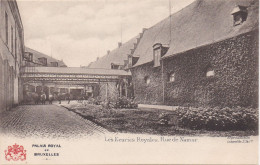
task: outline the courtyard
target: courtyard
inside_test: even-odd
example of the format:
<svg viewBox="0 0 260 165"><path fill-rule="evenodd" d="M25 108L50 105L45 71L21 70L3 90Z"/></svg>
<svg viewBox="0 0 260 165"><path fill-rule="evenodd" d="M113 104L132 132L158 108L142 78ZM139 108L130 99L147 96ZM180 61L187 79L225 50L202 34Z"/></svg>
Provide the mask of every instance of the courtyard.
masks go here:
<svg viewBox="0 0 260 165"><path fill-rule="evenodd" d="M231 130L225 131L194 130L179 126L176 117L176 112L174 111L143 108L130 109L122 108L114 109L116 108L105 108L100 105L88 104L76 101L71 101L69 105L67 101L62 101L61 104L55 102L51 105L47 104L43 105L21 105L12 109L12 110L1 113L0 130L1 133L9 135L9 134L21 137L30 137L53 138L64 138L87 137L105 135L109 133L154 135L165 136L205 136L218 137L241 136L257 136L258 132L253 130L239 131ZM166 124L162 120L163 114L167 114L169 118Z"/></svg>
<svg viewBox="0 0 260 165"><path fill-rule="evenodd" d="M14 108L10 111L6 111L0 114L1 115L0 126L0 130L1 134L12 135L18 136L23 138L26 137L55 138L64 138L90 136L98 136L103 134L108 131L104 129L72 112L70 112L65 108L54 105L22 105Z"/></svg>

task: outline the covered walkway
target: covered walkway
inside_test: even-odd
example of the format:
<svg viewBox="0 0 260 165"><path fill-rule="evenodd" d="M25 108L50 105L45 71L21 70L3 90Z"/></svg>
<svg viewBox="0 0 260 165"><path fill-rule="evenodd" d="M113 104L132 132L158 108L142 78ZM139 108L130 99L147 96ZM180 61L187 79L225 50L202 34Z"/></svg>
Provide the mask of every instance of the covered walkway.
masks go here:
<svg viewBox="0 0 260 165"><path fill-rule="evenodd" d="M24 95L29 92L38 93L38 94L43 92L47 95L47 99L50 94L55 95L61 94L65 95L72 94L74 100L81 96L92 97L97 97L101 95L106 99L113 93L118 93L119 96L130 96L129 87L131 84L131 73L123 70L107 69L97 69L78 67L24 67L21 72L21 76L24 86Z"/></svg>

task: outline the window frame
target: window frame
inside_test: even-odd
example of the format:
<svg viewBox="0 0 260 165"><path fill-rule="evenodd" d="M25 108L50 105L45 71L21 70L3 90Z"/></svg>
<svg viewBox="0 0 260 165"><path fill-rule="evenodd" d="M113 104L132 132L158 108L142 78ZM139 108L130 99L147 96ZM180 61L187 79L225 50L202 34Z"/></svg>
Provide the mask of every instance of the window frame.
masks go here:
<svg viewBox="0 0 260 165"><path fill-rule="evenodd" d="M174 72L170 72L168 76L168 82L172 83L176 82L176 73ZM172 78L174 78L173 82L172 80L171 77ZM173 76L172 77L172 75L173 75Z"/></svg>
<svg viewBox="0 0 260 165"><path fill-rule="evenodd" d="M162 52L162 44L161 43L157 43L153 45L153 60L154 64L153 67L157 67L161 66L161 62Z"/></svg>

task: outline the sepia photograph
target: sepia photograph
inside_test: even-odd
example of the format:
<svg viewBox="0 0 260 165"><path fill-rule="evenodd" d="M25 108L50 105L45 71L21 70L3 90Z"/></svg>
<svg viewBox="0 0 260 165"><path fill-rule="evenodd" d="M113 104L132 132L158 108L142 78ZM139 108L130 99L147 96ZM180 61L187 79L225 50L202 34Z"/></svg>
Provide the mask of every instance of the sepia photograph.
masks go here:
<svg viewBox="0 0 260 165"><path fill-rule="evenodd" d="M258 164L259 102L259 0L253 0L0 0L0 164Z"/></svg>

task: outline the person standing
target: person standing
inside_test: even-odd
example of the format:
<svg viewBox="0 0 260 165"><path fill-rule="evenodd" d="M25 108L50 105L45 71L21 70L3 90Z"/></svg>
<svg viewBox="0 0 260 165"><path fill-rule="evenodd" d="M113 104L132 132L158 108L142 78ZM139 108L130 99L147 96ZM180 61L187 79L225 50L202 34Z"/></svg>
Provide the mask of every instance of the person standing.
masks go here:
<svg viewBox="0 0 260 165"><path fill-rule="evenodd" d="M71 100L70 95L69 93L67 94L68 104L70 104L70 98Z"/></svg>
<svg viewBox="0 0 260 165"><path fill-rule="evenodd" d="M43 95L42 93L41 98L42 104L45 104L46 99L46 95L43 91Z"/></svg>
<svg viewBox="0 0 260 165"><path fill-rule="evenodd" d="M58 98L57 96L59 103L60 105L61 103L61 95L62 94L58 93Z"/></svg>
<svg viewBox="0 0 260 165"><path fill-rule="evenodd" d="M49 96L49 104L53 104L52 103L54 99L53 95L51 93Z"/></svg>

